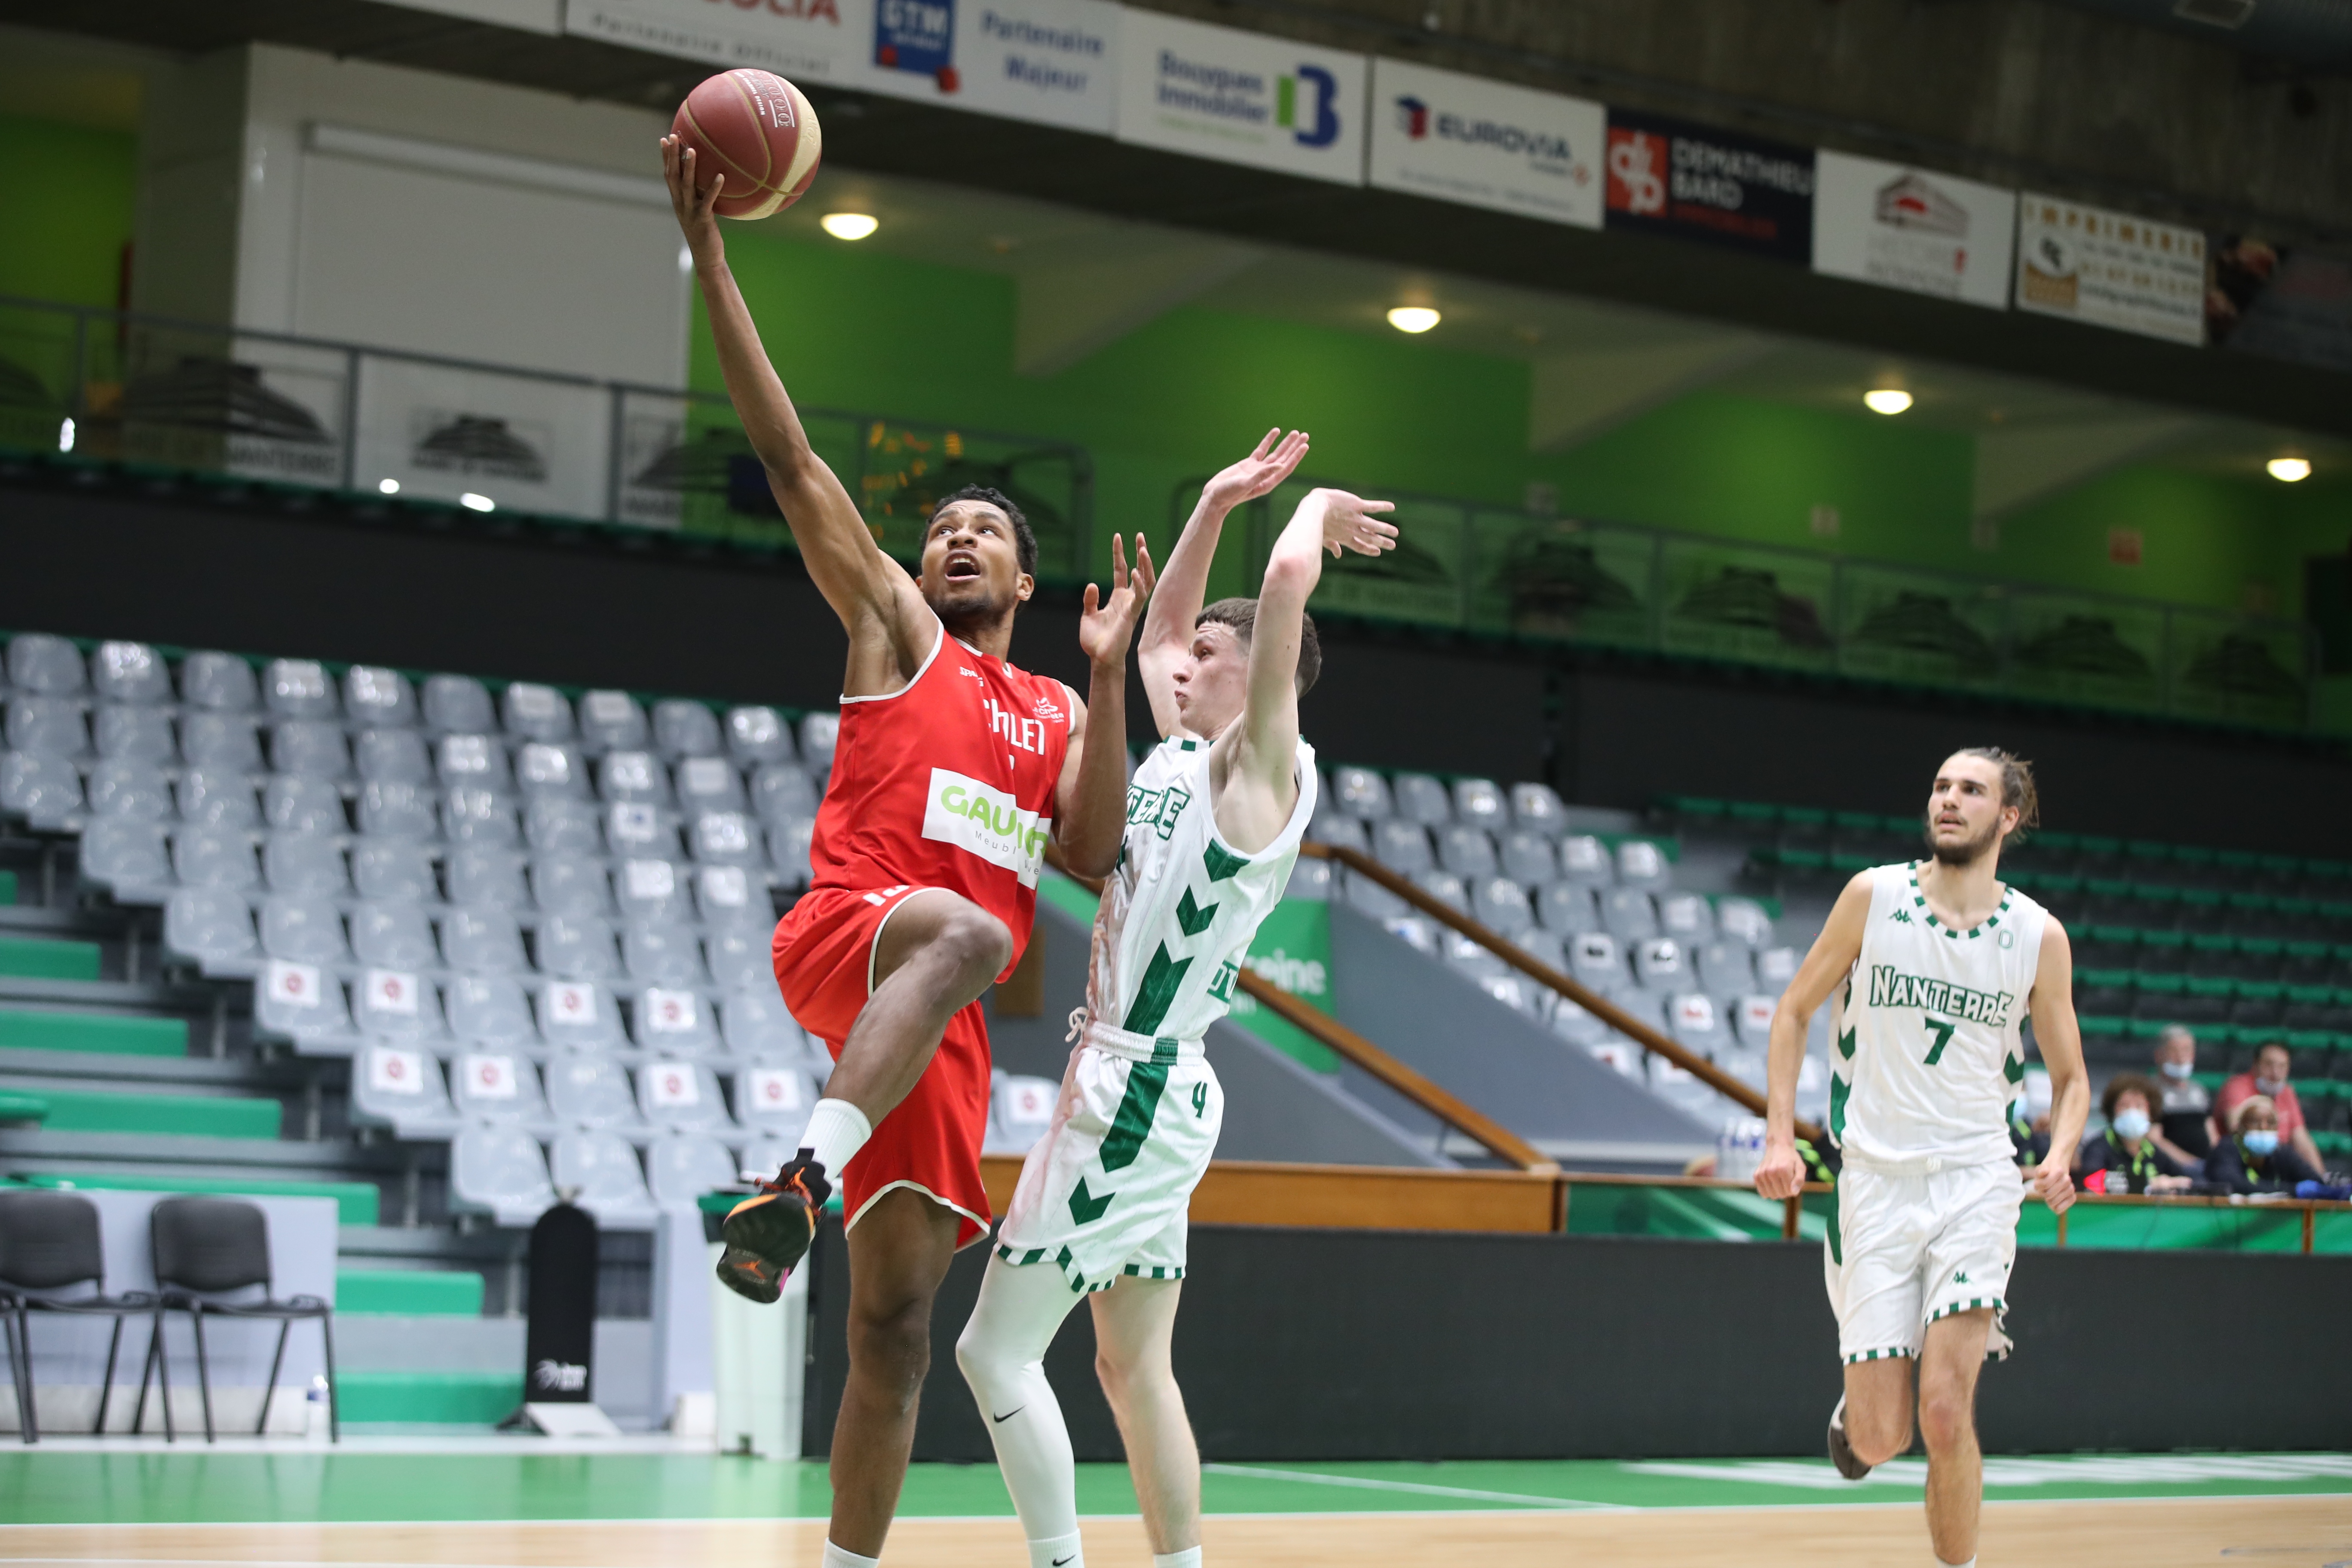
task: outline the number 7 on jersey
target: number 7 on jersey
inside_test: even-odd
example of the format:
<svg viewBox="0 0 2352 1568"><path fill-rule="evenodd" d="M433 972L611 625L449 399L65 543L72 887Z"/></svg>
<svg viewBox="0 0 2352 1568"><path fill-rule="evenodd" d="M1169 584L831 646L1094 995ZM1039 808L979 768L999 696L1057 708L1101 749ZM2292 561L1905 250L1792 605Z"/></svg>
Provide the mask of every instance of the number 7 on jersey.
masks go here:
<svg viewBox="0 0 2352 1568"><path fill-rule="evenodd" d="M1938 1064L1956 1029L1956 1023L1928 1015L1924 1017L1927 1027L1934 1035L1934 1043L1924 1059L1924 1065L1934 1066Z"/></svg>

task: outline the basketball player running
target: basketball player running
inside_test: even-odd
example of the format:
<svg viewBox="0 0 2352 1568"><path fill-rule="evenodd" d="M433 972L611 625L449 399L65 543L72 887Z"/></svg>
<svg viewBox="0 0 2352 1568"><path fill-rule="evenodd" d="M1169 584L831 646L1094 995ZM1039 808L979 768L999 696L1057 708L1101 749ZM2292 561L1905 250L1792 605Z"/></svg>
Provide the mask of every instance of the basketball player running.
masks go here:
<svg viewBox="0 0 2352 1568"><path fill-rule="evenodd" d="M1767 1149L1754 1182L1764 1197L1794 1196L1804 1176L1793 1133L1794 1096L1811 1016L1835 993L1830 1133L1844 1155L1824 1253L1828 1293L1838 1320L1845 1392L1829 1424L1829 1453L1842 1474L1853 1480L1911 1446L1914 1401L1929 1455L1926 1510L1938 1563L1971 1568L1977 1552L1983 1473L1974 1425L1975 1384L1983 1362L2009 1353L2002 1324L2025 1185L2059 1213L2074 1199L2069 1167L2082 1134L2089 1100L2071 992L2071 950L2063 927L2035 901L1996 879L2002 844L2036 825L2038 805L2029 763L1990 746L1956 752L1937 772L1927 813L1927 859L1862 871L1849 882L1774 1014L1769 1048ZM2053 1156L2020 1176L2007 1129L2007 1109L2024 1076L2021 1017L2029 1012L2053 1090Z"/></svg>
<svg viewBox="0 0 2352 1568"><path fill-rule="evenodd" d="M1229 1008L1236 971L1262 919L1280 900L1317 796L1313 750L1298 736L1297 700L1317 677L1320 657L1305 608L1326 548L1375 554L1393 545L1396 528L1367 514L1389 506L1320 489L1308 494L1273 548L1259 598L1201 605L1209 567L1227 510L1276 487L1305 455L1306 437L1276 433L1211 481L1175 549L1146 619L1138 658L1163 742L1138 768L1129 792L1124 853L1102 896L1093 931L1087 1006L1072 1016L1076 1037L1049 1131L1029 1154L957 1356L988 1425L1036 1568L1082 1568L1072 1446L1041 1360L1079 1296L1090 1296L1100 1375L1126 1447L1156 1568L1199 1568L1199 1457L1169 1356L1186 1253L1187 1206L1218 1140L1223 1098L1202 1037Z"/></svg>
<svg viewBox="0 0 2352 1568"><path fill-rule="evenodd" d="M849 1372L831 1453L835 1501L824 1560L828 1568L857 1568L878 1558L904 1476L929 1351L932 1299L956 1249L985 1234L990 1211L977 1160L987 1117L991 1059L978 998L1015 963L1031 931L1037 873L1049 833L1073 867L1107 874L1119 852L1125 773L1123 693L1126 651L1153 575L1139 536L1132 577L1115 542L1114 590L1105 603L1088 587L1080 638L1091 659L1095 724L1069 689L1005 662L1015 611L1032 594L1035 541L1017 508L995 490L964 489L941 500L926 524L919 580L881 552L848 493L812 448L728 269L713 212L723 181L697 195L692 153L664 138L664 170L695 265L729 392L814 582L845 626L849 645L833 777L814 829L812 887L777 928L772 954L784 1002L837 1059L795 1159L726 1219L720 1279L742 1294L768 1301L810 1243L816 1213L838 1185L850 1231Z"/></svg>

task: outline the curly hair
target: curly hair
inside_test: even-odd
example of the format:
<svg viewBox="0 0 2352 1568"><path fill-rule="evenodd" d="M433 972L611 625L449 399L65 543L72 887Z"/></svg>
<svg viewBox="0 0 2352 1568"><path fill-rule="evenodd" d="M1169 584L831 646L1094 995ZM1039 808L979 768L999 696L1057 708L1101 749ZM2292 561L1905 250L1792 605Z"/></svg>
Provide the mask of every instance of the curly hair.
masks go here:
<svg viewBox="0 0 2352 1568"><path fill-rule="evenodd" d="M1034 575L1038 554L1038 544L1034 530L1018 506L1007 496L994 488L977 485L966 485L938 499L926 517L926 523L940 510L953 503L968 500L983 502L1003 511L1013 529L1019 568L1025 574Z"/></svg>

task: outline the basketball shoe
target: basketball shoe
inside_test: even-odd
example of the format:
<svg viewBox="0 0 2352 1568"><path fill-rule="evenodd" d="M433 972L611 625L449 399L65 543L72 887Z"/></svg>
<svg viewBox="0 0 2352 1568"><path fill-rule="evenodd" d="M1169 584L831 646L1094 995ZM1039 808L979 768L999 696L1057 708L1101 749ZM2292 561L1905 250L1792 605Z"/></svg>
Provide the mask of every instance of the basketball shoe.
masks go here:
<svg viewBox="0 0 2352 1568"><path fill-rule="evenodd" d="M736 1205L722 1222L721 1234L726 1247L717 1268L718 1279L739 1294L763 1304L778 1300L783 1280L811 1246L817 1216L833 1193L831 1185L810 1149L803 1148L753 1195Z"/></svg>
<svg viewBox="0 0 2352 1568"><path fill-rule="evenodd" d="M1845 1400L1842 1397L1832 1414L1827 1430L1828 1453L1839 1473L1850 1481L1858 1481L1867 1478L1874 1467L1861 1462L1848 1441L1843 1421Z"/></svg>

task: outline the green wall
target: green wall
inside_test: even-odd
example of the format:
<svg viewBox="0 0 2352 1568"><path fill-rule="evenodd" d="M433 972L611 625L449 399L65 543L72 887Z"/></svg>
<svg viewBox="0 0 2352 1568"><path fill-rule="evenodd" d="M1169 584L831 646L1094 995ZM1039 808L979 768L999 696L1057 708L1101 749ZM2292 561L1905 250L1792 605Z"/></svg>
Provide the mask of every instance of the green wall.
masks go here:
<svg viewBox="0 0 2352 1568"><path fill-rule="evenodd" d="M0 293L110 308L118 304L122 254L132 236L136 190L136 137L131 134L0 115Z"/></svg>

